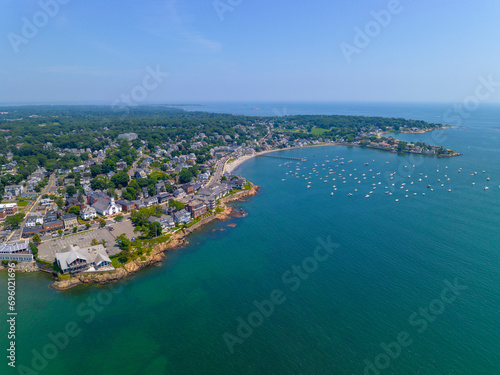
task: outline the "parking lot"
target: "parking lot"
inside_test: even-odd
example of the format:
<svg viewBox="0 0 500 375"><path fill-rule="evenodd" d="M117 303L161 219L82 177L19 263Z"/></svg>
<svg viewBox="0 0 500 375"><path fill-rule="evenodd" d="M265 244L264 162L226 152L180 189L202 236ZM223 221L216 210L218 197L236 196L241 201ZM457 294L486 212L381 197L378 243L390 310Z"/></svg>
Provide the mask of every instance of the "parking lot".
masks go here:
<svg viewBox="0 0 500 375"><path fill-rule="evenodd" d="M137 237L137 233L134 233L134 228L131 222L129 221L123 221L119 223L114 223L110 225L113 229L112 234L115 238L122 234L126 234L127 238L132 239L132 237Z"/></svg>
<svg viewBox="0 0 500 375"><path fill-rule="evenodd" d="M111 232L107 229L95 229L91 231L61 238L53 239L46 241L39 245L39 258L48 262L53 262L55 259L55 254L62 251L65 248L70 245L75 244L81 247L86 247L90 246L92 239L96 238L99 242L104 239L106 242L106 250L110 256L115 254L121 251L115 242L115 236L122 234L117 230Z"/></svg>

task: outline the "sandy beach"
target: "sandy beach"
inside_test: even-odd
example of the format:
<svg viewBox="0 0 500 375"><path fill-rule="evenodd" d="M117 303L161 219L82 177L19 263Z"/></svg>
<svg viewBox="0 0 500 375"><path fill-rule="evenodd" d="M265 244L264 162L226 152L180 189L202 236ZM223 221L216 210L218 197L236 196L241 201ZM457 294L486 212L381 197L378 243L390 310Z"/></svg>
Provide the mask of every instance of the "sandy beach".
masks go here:
<svg viewBox="0 0 500 375"><path fill-rule="evenodd" d="M313 147L330 146L335 146L340 145L337 143L324 143L320 144L316 144L297 147L293 147L281 149L276 149L263 151L250 155L246 155L226 164L224 168L224 172L232 173L234 170L246 161L254 157L266 154L271 153L296 149L303 148Z"/></svg>

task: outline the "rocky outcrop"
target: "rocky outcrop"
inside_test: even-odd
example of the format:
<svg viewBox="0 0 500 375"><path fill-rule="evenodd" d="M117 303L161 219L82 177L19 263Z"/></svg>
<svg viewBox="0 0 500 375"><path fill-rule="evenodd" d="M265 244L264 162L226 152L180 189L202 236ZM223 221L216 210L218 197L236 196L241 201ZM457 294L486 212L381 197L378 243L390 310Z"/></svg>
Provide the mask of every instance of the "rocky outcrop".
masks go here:
<svg viewBox="0 0 500 375"><path fill-rule="evenodd" d="M17 272L24 273L35 272L39 271L39 267L35 261L31 262L18 262L15 267L15 271ZM4 266L4 265L0 263L0 271L3 270L7 270L9 266Z"/></svg>
<svg viewBox="0 0 500 375"><path fill-rule="evenodd" d="M156 245L152 248L150 254L145 256L143 261L139 257L112 272L94 273L85 273L79 274L71 279L56 281L50 286L57 290L66 290L81 284L87 283L96 284L104 284L121 280L130 276L142 269L157 264L161 264L166 257L164 252L173 250L187 245L189 243L183 238L173 238L169 242Z"/></svg>

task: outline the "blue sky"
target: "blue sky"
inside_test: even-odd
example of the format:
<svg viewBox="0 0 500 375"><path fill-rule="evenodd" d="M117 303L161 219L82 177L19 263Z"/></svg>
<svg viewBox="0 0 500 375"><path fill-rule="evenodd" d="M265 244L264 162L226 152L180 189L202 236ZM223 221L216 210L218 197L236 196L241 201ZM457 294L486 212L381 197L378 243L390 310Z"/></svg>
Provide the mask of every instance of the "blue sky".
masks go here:
<svg viewBox="0 0 500 375"><path fill-rule="evenodd" d="M110 104L135 91L136 103L175 103L221 101L368 101L460 102L473 93L481 77L491 76L500 83L500 25L498 18L500 3L496 0L483 0L480 4L469 1L401 0L396 7L397 0L311 1L216 0L221 7L232 8L220 16L211 0L100 0L40 0L47 4L57 2L59 9L51 8L52 15L43 10L38 0L0 0L0 102L92 102ZM389 8L398 10L385 25L376 27L373 12L388 12ZM368 46L355 45L355 27L365 31L372 30ZM168 72L168 77L155 81L146 78L148 89L141 88L150 68ZM36 35L23 34L23 16L31 22L37 19ZM348 61L340 47L342 43L358 48ZM500 90L487 100L500 103Z"/></svg>

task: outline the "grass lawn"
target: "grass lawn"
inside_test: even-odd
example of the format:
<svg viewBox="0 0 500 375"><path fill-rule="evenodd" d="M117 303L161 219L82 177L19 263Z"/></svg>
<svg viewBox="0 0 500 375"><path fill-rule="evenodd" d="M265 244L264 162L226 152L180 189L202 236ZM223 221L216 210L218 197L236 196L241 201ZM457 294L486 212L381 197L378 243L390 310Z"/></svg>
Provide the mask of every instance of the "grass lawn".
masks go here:
<svg viewBox="0 0 500 375"><path fill-rule="evenodd" d="M311 134L314 135L320 135L328 131L327 129L318 128L315 128L311 129Z"/></svg>

